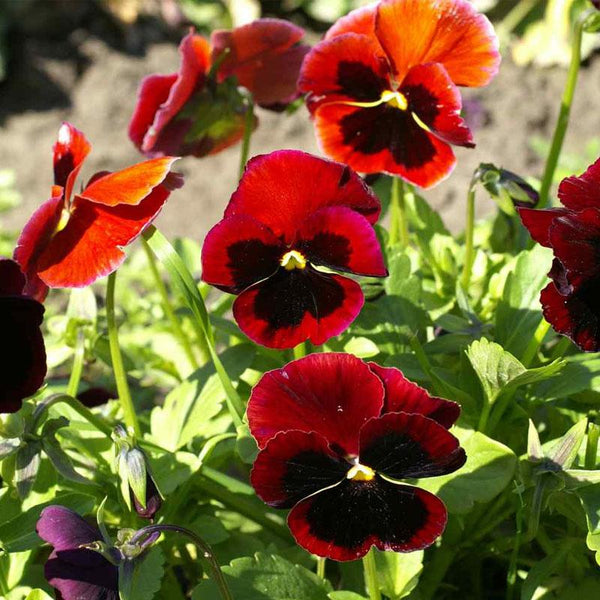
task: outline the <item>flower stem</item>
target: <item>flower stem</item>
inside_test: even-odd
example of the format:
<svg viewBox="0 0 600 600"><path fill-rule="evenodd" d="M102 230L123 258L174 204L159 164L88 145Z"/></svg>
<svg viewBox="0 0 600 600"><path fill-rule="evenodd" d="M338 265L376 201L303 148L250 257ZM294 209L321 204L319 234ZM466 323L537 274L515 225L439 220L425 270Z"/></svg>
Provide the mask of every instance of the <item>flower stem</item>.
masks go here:
<svg viewBox="0 0 600 600"><path fill-rule="evenodd" d="M550 328L550 325L543 317L539 324L523 354L521 362L525 367L529 367L543 343L544 339Z"/></svg>
<svg viewBox="0 0 600 600"><path fill-rule="evenodd" d="M584 23L589 16L589 11L584 11L576 20L574 28L572 45L571 58L566 84L564 89L559 113L550 149L547 159L540 189L538 208L545 208L548 204L550 191L567 129L581 62L581 49Z"/></svg>
<svg viewBox="0 0 600 600"><path fill-rule="evenodd" d="M523 531L523 501L519 497L519 505L517 509L515 517L516 521L516 534L514 540L513 547L510 559L507 577L506 600L513 600L517 578L517 566Z"/></svg>
<svg viewBox="0 0 600 600"><path fill-rule="evenodd" d="M323 557L319 557L317 561L317 576L321 578L321 579L325 579L326 561L327 560Z"/></svg>
<svg viewBox="0 0 600 600"><path fill-rule="evenodd" d="M584 468L590 470L596 469L597 454L598 452L598 446L600 434L600 427L594 423L589 422L588 426Z"/></svg>
<svg viewBox="0 0 600 600"><path fill-rule="evenodd" d="M219 589L221 597L225 600L234 600L220 567L215 557L211 548L205 541L192 531L185 528L173 525L162 524L160 525L153 525L145 527L137 532L131 540L131 543L135 543L145 537L153 534L153 533L169 531L178 533L187 537L200 549L203 558L208 562L212 576Z"/></svg>
<svg viewBox="0 0 600 600"><path fill-rule="evenodd" d="M463 271L461 279L462 288L467 292L470 282L472 273L472 269L475 255L474 246L475 205L475 193L476 183L473 179L470 184L467 199L466 227L465 230L465 253Z"/></svg>
<svg viewBox="0 0 600 600"><path fill-rule="evenodd" d="M105 422L102 418L92 412L78 400L66 394L56 394L41 402L37 405L33 415L34 423L34 429L42 415L51 407L57 404L62 403L66 404L91 424L99 431L107 437L111 439L112 427Z"/></svg>
<svg viewBox="0 0 600 600"><path fill-rule="evenodd" d="M173 333L180 343L193 370L198 369L199 365L189 341L182 329L180 324L176 316L165 285L159 272L154 255L151 250L146 240L142 237L142 242L155 283L161 297L163 309L170 322Z"/></svg>
<svg viewBox="0 0 600 600"><path fill-rule="evenodd" d="M72 368L67 388L67 393L69 396L76 397L83 369L85 353L85 336L81 328L78 328Z"/></svg>
<svg viewBox="0 0 600 600"><path fill-rule="evenodd" d="M108 277L106 297L106 313L111 359L119 398L123 412L125 424L133 431L136 437L141 437L141 431L131 396L124 367L121 353L119 345L118 334L115 315L115 306L114 302L115 292L116 272L112 272Z"/></svg>
<svg viewBox="0 0 600 600"><path fill-rule="evenodd" d="M407 247L409 243L409 232L406 212L405 195L407 192L407 185L399 177L393 177L392 182L390 202L390 219L389 242L390 247L398 244L403 247Z"/></svg>
<svg viewBox="0 0 600 600"><path fill-rule="evenodd" d="M244 132L241 149L239 172L239 178L241 179L245 169L246 164L248 160L250 147L250 142L253 130L254 122L254 105L251 97L248 94L244 125Z"/></svg>
<svg viewBox="0 0 600 600"><path fill-rule="evenodd" d="M369 600L381 600L381 595L376 567L374 549L371 549L362 559L363 563L365 583L367 590Z"/></svg>

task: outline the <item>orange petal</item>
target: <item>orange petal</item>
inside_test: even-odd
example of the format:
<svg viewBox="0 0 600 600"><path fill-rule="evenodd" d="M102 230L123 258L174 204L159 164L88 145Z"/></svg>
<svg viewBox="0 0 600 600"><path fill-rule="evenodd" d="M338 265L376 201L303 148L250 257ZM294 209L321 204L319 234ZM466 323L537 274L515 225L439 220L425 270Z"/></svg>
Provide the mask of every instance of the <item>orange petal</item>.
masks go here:
<svg viewBox="0 0 600 600"><path fill-rule="evenodd" d="M498 71L500 60L497 37L491 24L485 16L478 13L468 0L382 0L378 8L375 26L376 35L394 65L397 77L400 83L411 67L422 63L438 62L443 65L454 83L461 86L478 87L487 84Z"/></svg>
<svg viewBox="0 0 600 600"><path fill-rule="evenodd" d="M108 174L94 181L84 189L80 196L95 203L107 206L128 205L137 205L157 186L164 181L177 158L169 157L163 157L146 161L114 173Z"/></svg>
<svg viewBox="0 0 600 600"><path fill-rule="evenodd" d="M365 35L376 40L375 33L375 19L377 11L377 4L373 3L354 10L345 16L337 20L331 28L326 32L325 39L330 39L339 35L347 33L355 33Z"/></svg>

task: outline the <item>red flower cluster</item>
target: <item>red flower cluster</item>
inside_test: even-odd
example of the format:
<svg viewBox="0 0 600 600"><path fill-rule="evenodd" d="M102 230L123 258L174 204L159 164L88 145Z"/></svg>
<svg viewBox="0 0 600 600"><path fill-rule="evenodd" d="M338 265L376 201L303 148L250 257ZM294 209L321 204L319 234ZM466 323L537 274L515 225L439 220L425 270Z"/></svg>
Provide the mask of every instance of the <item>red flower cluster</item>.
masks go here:
<svg viewBox="0 0 600 600"><path fill-rule="evenodd" d="M51 198L39 207L24 228L17 243L14 257L27 277L26 293L43 301L49 287L83 287L116 270L126 257L122 249L136 239L158 214L171 191L183 185L182 177L171 172L171 167L177 158L167 157L150 160L114 173L102 172L95 174L80 193L73 193L76 179L91 147L83 133L68 123L63 123L59 131L58 140L54 147L54 183Z"/></svg>
<svg viewBox="0 0 600 600"><path fill-rule="evenodd" d="M244 333L254 341L269 347L290 348L308 339L317 345L340 333L356 318L365 300L360 286L351 279L333 274L323 268L363 275L382 277L387 274L380 247L373 228L380 212L379 200L349 167L297 151L283 150L252 159L226 209L224 217L207 235L202 252L203 280L227 292L239 295L233 306L234 317Z"/></svg>
<svg viewBox="0 0 600 600"><path fill-rule="evenodd" d="M487 84L497 72L500 59L497 40L491 25L483 15L478 14L467 0L382 0L352 12L338 21L327 33L324 41L315 46L304 61L298 89L309 94L308 105L314 119L318 139L323 150L329 156L365 173L385 172L398 175L410 182L425 188L431 187L449 175L456 161L450 144L470 147L474 146L470 131L460 116L461 98L457 86L479 87Z"/></svg>
<svg viewBox="0 0 600 600"><path fill-rule="evenodd" d="M40 328L43 318L44 308L40 303L24 294L26 280L18 265L10 259L0 258L0 330L2 334L2 343L5 350L0 366L0 413L15 412L20 408L23 399L34 394L42 386L46 373L46 356L43 338Z"/></svg>
<svg viewBox="0 0 600 600"><path fill-rule="evenodd" d="M237 90L238 83L251 92L254 102L265 108L280 110L299 96L296 84L301 63L310 47L298 43L305 33L302 29L285 21L274 19L260 19L230 31L213 31L210 43L198 34L190 33L181 41L180 50L182 60L179 72L171 75L152 75L145 78L140 86L138 102L129 127L130 138L143 153L153 157L168 154L202 156L218 152L240 140L244 133L246 104Z"/></svg>
<svg viewBox="0 0 600 600"><path fill-rule="evenodd" d="M600 351L600 307L597 302L600 289L600 264L598 250L600 246L600 158L580 177L569 177L563 180L559 188L558 194L564 208L540 210L520 208L519 213L524 224L536 242L553 249L555 258L549 275L552 281L541 293L541 301L545 318L557 331L569 337L584 351Z"/></svg>
<svg viewBox="0 0 600 600"><path fill-rule="evenodd" d="M269 505L278 508L291 508L287 522L297 542L311 553L341 561L363 557L373 545L380 549L407 552L428 547L443 532L447 518L445 506L439 498L423 489L400 483L396 480L437 476L453 472L464 464L466 456L457 439L447 431L459 416L460 408L456 403L430 396L425 390L405 379L399 370L364 362L349 354L313 354L264 375L252 391L248 406L249 426L260 447L251 475L251 481L258 495Z"/></svg>

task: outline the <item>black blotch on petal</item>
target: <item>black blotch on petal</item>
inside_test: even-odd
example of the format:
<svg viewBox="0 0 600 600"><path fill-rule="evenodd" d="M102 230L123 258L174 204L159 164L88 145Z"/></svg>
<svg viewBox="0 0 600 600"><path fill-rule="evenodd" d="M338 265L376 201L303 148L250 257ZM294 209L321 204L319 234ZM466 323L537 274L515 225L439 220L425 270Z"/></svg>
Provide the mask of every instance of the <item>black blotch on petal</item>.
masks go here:
<svg viewBox="0 0 600 600"><path fill-rule="evenodd" d="M344 187L350 180L351 175L351 171L349 167L345 165L342 171L340 178L338 182L338 187Z"/></svg>
<svg viewBox="0 0 600 600"><path fill-rule="evenodd" d="M346 237L325 231L316 234L312 239L303 241L299 246L299 251L305 255L311 263L325 266L341 270L346 270L349 264L352 252L350 241Z"/></svg>
<svg viewBox="0 0 600 600"><path fill-rule="evenodd" d="M68 151L60 156L54 165L54 175L55 185L65 187L68 177L75 167L74 157L71 151Z"/></svg>
<svg viewBox="0 0 600 600"><path fill-rule="evenodd" d="M337 82L340 92L359 101L375 101L379 99L382 93L388 86L387 81L379 76L367 65L360 62L340 61L338 65L337 74Z"/></svg>
<svg viewBox="0 0 600 600"><path fill-rule="evenodd" d="M279 260L282 250L279 246L268 245L257 239L238 241L227 248L228 261L227 266L231 273L235 284L234 293L239 293L251 285L273 274L279 268Z"/></svg>

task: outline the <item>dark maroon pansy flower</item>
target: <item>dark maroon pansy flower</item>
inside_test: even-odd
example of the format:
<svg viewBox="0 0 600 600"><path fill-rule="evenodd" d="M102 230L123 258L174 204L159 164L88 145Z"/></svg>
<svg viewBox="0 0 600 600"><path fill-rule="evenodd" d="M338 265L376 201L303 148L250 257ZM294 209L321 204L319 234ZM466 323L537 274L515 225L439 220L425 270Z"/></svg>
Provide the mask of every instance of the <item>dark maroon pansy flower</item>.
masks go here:
<svg viewBox="0 0 600 600"><path fill-rule="evenodd" d="M213 32L210 43L202 37L192 32L185 37L180 44L181 66L178 73L167 75L150 75L142 81L138 95L138 101L129 128L129 136L140 151L149 156L161 156L174 152L178 155L192 155L198 157L216 153L240 140L244 133L247 105L237 89L238 83L250 92L255 103L265 108L280 110L299 96L296 84L302 60L310 47L299 43L304 34L302 29L286 21L275 19L260 19L230 31L222 30Z"/></svg>
<svg viewBox="0 0 600 600"><path fill-rule="evenodd" d="M46 355L43 337L40 328L43 318L44 308L41 303L22 293L26 285L26 280L17 263L9 259L0 258L0 330L2 334L3 358L0 362L0 413L15 412L20 408L23 399L34 394L42 386L46 373Z"/></svg>
<svg viewBox="0 0 600 600"><path fill-rule="evenodd" d="M541 293L541 301L545 318L556 331L567 336L584 351L600 351L600 306L597 301L600 290L600 181L600 158L579 177L568 177L561 182L558 194L564 208L537 210L526 208L519 208L521 219L535 240L542 245L553 249L554 255L553 265L549 275L552 281Z"/></svg>
<svg viewBox="0 0 600 600"><path fill-rule="evenodd" d="M360 286L352 279L327 272L322 268L362 275L382 277L387 275L380 247L373 228L381 210L379 200L349 167L294 150L283 150L252 159L226 209L223 219L207 234L202 251L203 280L227 292L239 295L233 306L234 317L244 333L256 342L269 347L290 348L309 338L314 344L321 344L346 329L359 313L364 301Z"/></svg>
<svg viewBox="0 0 600 600"><path fill-rule="evenodd" d="M116 553L113 562L98 552L88 547L103 541L100 532L76 513L62 506L49 506L43 510L36 528L38 535L52 546L53 550L45 565L45 576L50 585L56 589L61 600L119 600L118 581L118 553Z"/></svg>
<svg viewBox="0 0 600 600"><path fill-rule="evenodd" d="M251 475L251 481L258 495L269 505L278 508L291 508L287 522L297 542L311 553L340 561L359 559L373 546L379 549L407 552L428 547L443 532L447 518L445 506L439 498L423 489L401 483L396 480L437 476L455 471L465 463L466 456L457 439L446 430L460 416L458 404L430 396L424 389L405 379L399 370L366 363L349 354L324 353L311 355L265 374L253 389L248 406L249 426L260 448Z"/></svg>

